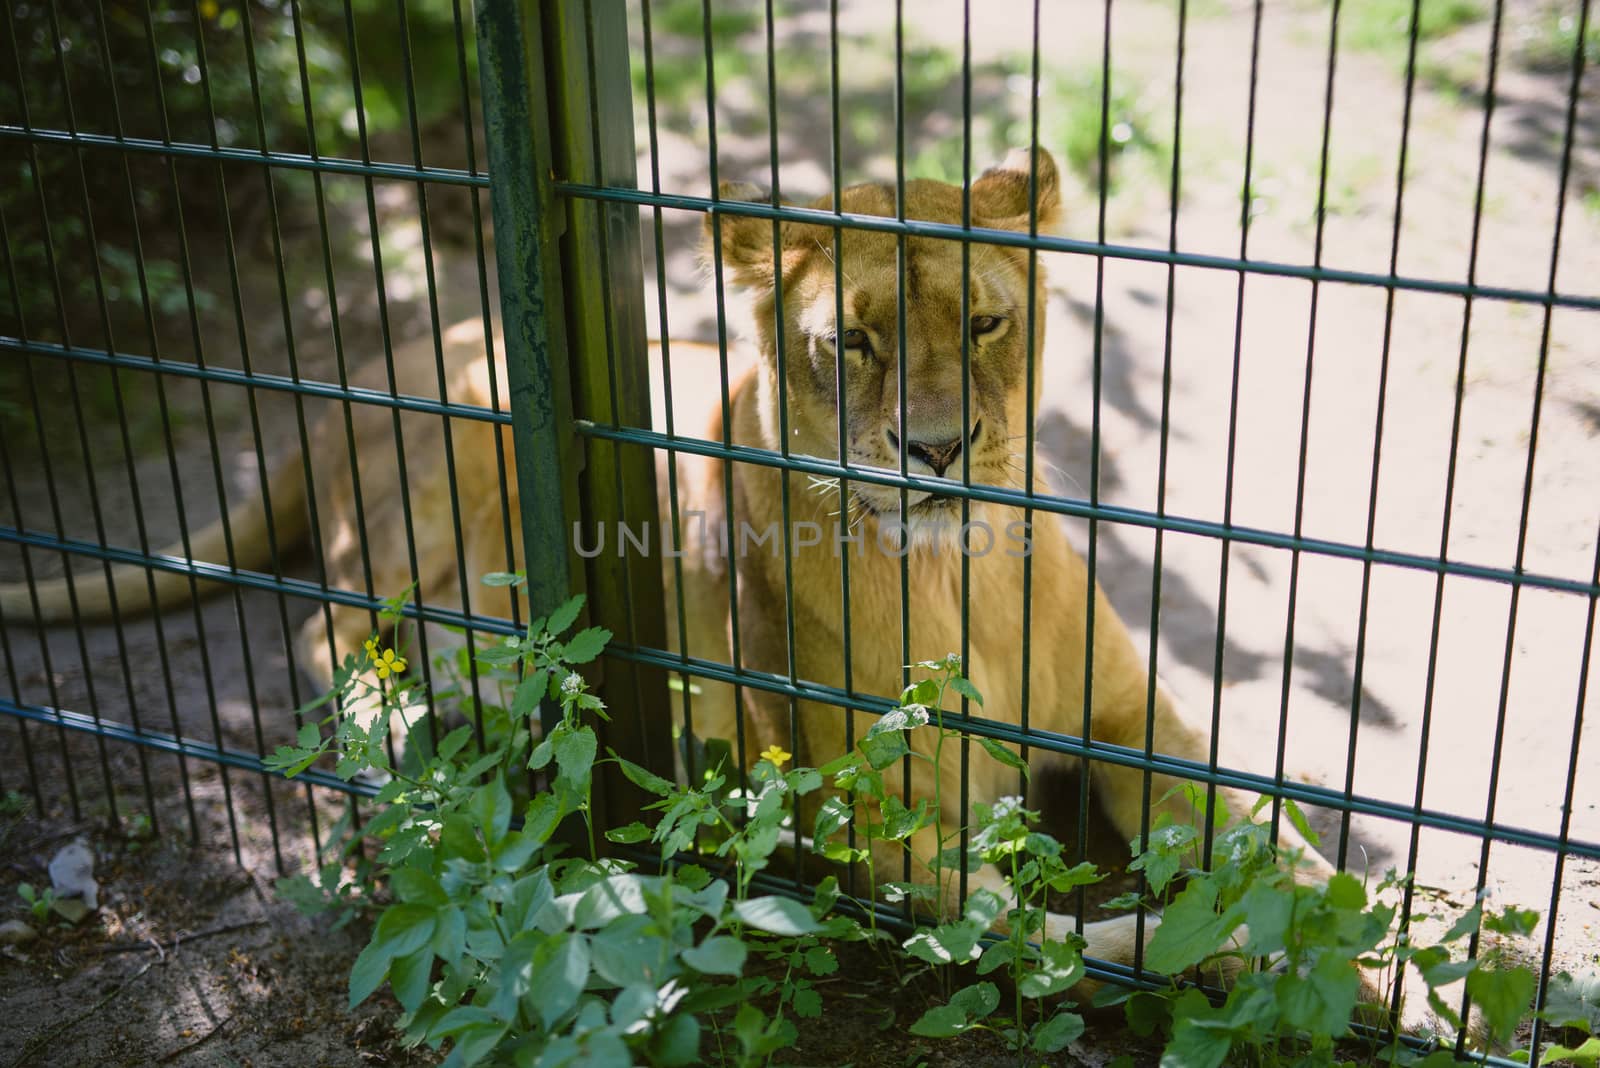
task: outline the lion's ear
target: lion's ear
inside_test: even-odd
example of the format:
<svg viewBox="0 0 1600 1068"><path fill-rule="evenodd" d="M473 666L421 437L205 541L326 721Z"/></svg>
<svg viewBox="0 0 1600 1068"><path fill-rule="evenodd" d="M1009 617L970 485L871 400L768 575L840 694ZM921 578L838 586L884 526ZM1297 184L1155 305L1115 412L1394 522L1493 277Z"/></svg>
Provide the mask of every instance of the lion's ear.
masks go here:
<svg viewBox="0 0 1600 1068"><path fill-rule="evenodd" d="M720 231L721 260L735 285L751 288L771 287L774 277L773 225L771 219L727 213L716 216L716 230ZM723 182L719 185L719 200L771 204L770 190L749 183ZM711 263L714 237L713 215L707 214L704 221L706 263Z"/></svg>
<svg viewBox="0 0 1600 1068"><path fill-rule="evenodd" d="M1029 149L1013 149L1001 163L983 173L971 186L972 211L995 227L1027 231L1030 223L1030 192L1036 196L1038 231L1053 231L1059 219L1060 194L1057 168L1050 154L1041 147L1035 150L1034 166L1030 168Z"/></svg>

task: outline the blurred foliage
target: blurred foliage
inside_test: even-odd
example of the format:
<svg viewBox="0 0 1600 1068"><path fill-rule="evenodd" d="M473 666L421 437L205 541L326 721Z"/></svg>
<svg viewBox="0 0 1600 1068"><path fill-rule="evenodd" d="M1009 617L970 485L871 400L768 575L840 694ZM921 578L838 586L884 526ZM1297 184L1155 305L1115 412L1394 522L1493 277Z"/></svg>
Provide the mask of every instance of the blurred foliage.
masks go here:
<svg viewBox="0 0 1600 1068"><path fill-rule="evenodd" d="M411 162L412 106L420 129L463 122L464 93L475 99L477 78L470 9L455 0L351 0L347 9L335 4L294 5L286 0L149 0L86 1L70 5L14 3L1 33L16 34L16 49L0 47L0 122L46 129L289 153L361 158L363 123L371 156ZM163 318L188 312L170 231L182 220L192 243L207 240L227 223L218 168L179 159L170 175L134 159L131 182L110 154L84 150L82 174L70 147L41 143L29 151L14 151L0 179L0 209L5 217L18 292L6 292L0 323L11 323L19 308L29 324L48 330L55 314L47 236L66 305L75 310L97 300L87 242L90 220L109 302L141 300L133 233L138 225L155 314ZM225 196L236 210L265 195L263 182L230 169ZM311 209L301 184L278 182L278 208L289 216ZM427 160L443 166L464 166L459 136L451 158ZM402 17L410 46L410 67L399 43Z"/></svg>
<svg viewBox="0 0 1600 1068"><path fill-rule="evenodd" d="M280 153L413 161L412 130L418 130L430 166L465 167L466 110L475 106L478 81L469 0L349 0L348 4L281 0L77 0L69 4L1 0L10 7L0 25L0 39L0 124ZM270 249L266 214L268 187L257 168L221 167L191 157L81 149L60 143L7 141L0 167L0 216L5 224L6 270L0 281L0 333L93 347L108 346L99 303L116 334L146 339L145 313L173 339L187 338L187 319L226 300L218 248L228 227L243 259ZM314 219L313 185L277 169L270 191L287 233ZM364 203L361 180L342 176L323 182L331 210ZM15 396L18 370L0 368L0 394ZM28 416L11 405L0 417L10 423ZM189 280L182 261L192 256Z"/></svg>
<svg viewBox="0 0 1600 1068"><path fill-rule="evenodd" d="M1404 62L1408 52L1413 12L1413 0L1351 0L1344 5L1342 15L1341 46L1376 52ZM1416 10L1416 33L1420 43L1445 36L1462 27L1480 21L1488 15L1488 5L1478 0L1421 0Z"/></svg>

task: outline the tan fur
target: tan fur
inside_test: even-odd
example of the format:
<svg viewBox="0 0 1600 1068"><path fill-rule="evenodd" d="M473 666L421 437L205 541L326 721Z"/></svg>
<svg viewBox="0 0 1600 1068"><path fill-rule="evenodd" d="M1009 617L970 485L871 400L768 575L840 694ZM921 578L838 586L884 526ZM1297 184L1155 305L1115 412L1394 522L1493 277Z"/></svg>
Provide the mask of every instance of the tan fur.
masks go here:
<svg viewBox="0 0 1600 1068"><path fill-rule="evenodd" d="M448 464L442 420L436 415L405 410L399 415L409 501L403 493L393 408L360 402L346 406L328 400L308 402L316 528L329 587L392 598L412 585L412 549L423 602L430 607L510 619L510 588L482 586L481 575L522 566L520 514L510 426L453 417ZM39 582L32 592L26 583L0 584L0 612L8 623L68 623L110 619L114 585L117 615L125 618L186 605L192 594L187 574L154 569L155 601L151 600L144 568L118 564L109 586L99 566ZM310 534L303 456L296 450L278 459L269 477L273 537L259 496L235 504L228 513L234 565L241 570L270 570L274 545L281 558ZM295 641L296 663L318 690L330 686L335 664L361 649L374 624L366 608L334 604L307 617ZM450 326L441 336L446 396L452 404L493 407L490 360L480 319ZM401 395L439 399L439 355L429 335L394 348L394 378ZM713 395L703 378L718 375L718 353L707 345L673 342L683 367L684 400ZM229 561L220 519L193 533L188 549L179 540L158 550L161 555L223 563ZM388 360L368 360L351 374L351 386L388 394ZM508 411L508 390L500 337L494 337L494 380L501 411ZM458 644L461 638L441 628L428 628L430 652ZM506 510L503 514L496 435L505 460ZM200 579L196 592L205 597L222 586ZM459 566L453 508L459 508L461 535ZM505 515L509 515L512 559L508 565ZM360 462L352 468L350 438ZM659 348L652 343L650 357L659 360Z"/></svg>
<svg viewBox="0 0 1600 1068"><path fill-rule="evenodd" d="M845 354L849 463L898 471L900 454L886 429L910 441L943 441L962 436L962 249L958 242L914 237L905 240L906 421L900 426L897 240L892 234L845 230L840 261L845 328L867 332L871 354ZM838 461L835 353L826 340L836 329L832 229L785 222L776 256L769 220L722 216L720 258L732 280L753 294L759 364L732 395L732 442L777 451L780 397L786 402L790 452ZM1071 735L1084 734L1087 605L1094 602L1090 732L1095 741L1139 748L1146 746L1147 665L1103 592L1094 589L1057 516L1034 514L1027 672L1029 727ZM845 687L844 601L836 543L831 532L815 546L793 548L788 558L760 547L733 554L743 667L786 676L789 670L785 612L786 590L793 587L794 669L801 680ZM1026 410L1028 263L1025 251L992 245L971 246L969 314L1004 317L1004 325L971 343L969 431L981 421L981 430L967 445L972 483L1020 489ZM982 715L1017 723L1022 706L1025 581L1021 555L1006 552L1005 530L1024 519L1021 509L973 501L969 519L987 524L997 538L994 550L970 560L970 678L986 698ZM900 560L880 549L879 535L900 510L898 489L851 482L861 499L851 517L867 545L864 553L849 545L849 682L857 692L888 696L902 687L902 580ZM954 538L961 511L922 515L911 493L913 546L909 559L909 661L937 659L962 648L961 558ZM828 704L798 702L798 736L790 735L788 699L755 689L745 689L747 753L777 741L802 764L819 765L845 750L844 714ZM810 520L832 532L838 522L839 490L766 466L737 463L732 474L735 517L755 529L784 524L783 481L789 478L789 523ZM972 184L971 205L974 226L1028 230L1028 158L1016 155ZM1091 773L1096 797L1125 839L1139 834L1145 786L1142 771L1096 762ZM1205 762L1206 734L1180 717L1169 695L1156 689L1153 750ZM906 184L907 218L960 224L962 191L944 183L917 181ZM1017 773L975 750L969 765L969 798L987 804L1018 789ZM1131 964L1135 937L1132 916L1086 924L1089 954ZM894 187L872 184L842 191L844 212L893 216ZM946 752L940 787L945 827L961 826L961 762ZM1039 154L1037 224L1047 231L1059 208L1054 163ZM691 626L690 656L727 660L726 625L718 633L703 623ZM1284 844L1306 849L1306 877L1325 877L1332 868L1287 827ZM914 761L912 796L932 799L936 791L930 762ZM1042 352L1046 301L1041 269L1037 276L1034 352ZM930 826L913 843L918 856L933 855L936 835ZM1235 813L1247 812L1252 799L1224 790L1221 799ZM879 857L885 878L900 878L898 851ZM914 731L912 745L931 757L933 731ZM727 186L724 199L764 199L747 187ZM975 884L1004 889L998 872L986 869ZM782 336L787 390L779 389L777 347ZM725 578L718 575L707 604L726 600ZM775 259L781 270L782 322L776 317ZM1175 783L1157 776L1150 789L1158 801ZM697 721L696 732L713 735L733 725ZM1052 934L1072 929L1072 917L1052 915ZM885 773L889 790L900 791L898 764ZM934 469L911 459L908 469L927 478ZM1035 770L1059 758L1035 754ZM831 196L810 206L831 211ZM946 477L962 478L959 461Z"/></svg>

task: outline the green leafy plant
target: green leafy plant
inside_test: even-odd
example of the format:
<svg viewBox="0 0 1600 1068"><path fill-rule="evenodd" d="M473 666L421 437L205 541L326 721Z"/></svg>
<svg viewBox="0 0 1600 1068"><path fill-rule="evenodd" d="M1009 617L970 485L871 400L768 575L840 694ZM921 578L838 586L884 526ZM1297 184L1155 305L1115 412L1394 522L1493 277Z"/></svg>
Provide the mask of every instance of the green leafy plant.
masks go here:
<svg viewBox="0 0 1600 1068"><path fill-rule="evenodd" d="M979 976L1004 969L1013 996L1010 1016L999 1014L1000 992L992 982L979 981L955 993L946 1004L930 1010L911 1027L914 1034L941 1038L981 1026L998 1031L1018 1053L1048 1054L1062 1049L1084 1031L1084 1020L1067 1005L1045 1001L1067 991L1085 975L1081 938L1071 933L1052 939L1047 928L1046 894L1064 893L1102 878L1091 863L1066 864L1059 841L1034 829L1039 814L1024 808L1020 797L1006 797L993 806L975 804L976 824L969 845L974 862L993 863L1004 873L1012 895L1010 905L996 893L982 888L969 896L963 919L914 935L905 945L913 956L937 965L976 957ZM1006 916L1006 938L983 943L996 918ZM1036 1020L1027 1023L1027 1003L1036 1005Z"/></svg>
<svg viewBox="0 0 1600 1068"><path fill-rule="evenodd" d="M1439 1019L1459 1030L1464 1022L1445 997L1444 990L1460 982L1477 1007L1485 1041L1507 1041L1525 1016L1536 982L1528 968L1509 964L1499 941L1468 958L1458 951L1479 930L1506 936L1527 935L1538 915L1515 907L1486 913L1481 902L1462 914L1435 945L1418 945L1397 929L1393 892L1403 889L1407 880L1391 870L1374 887L1349 872L1338 872L1324 884L1299 882L1292 873L1298 858L1275 849L1269 825L1255 820L1265 800L1252 815L1217 829L1209 866L1201 863L1203 834L1195 827L1169 822L1152 830L1148 842L1134 841L1134 869L1144 871L1147 892L1107 904L1120 907L1165 904L1143 961L1151 971L1226 987L1225 996L1215 1001L1198 987L1177 984L1155 992L1102 991L1098 1004L1123 1004L1129 1024L1141 1035L1160 1030L1168 1036L1168 1056L1188 1066L1215 1068L1227 1059L1255 1064L1333 1063L1337 1043L1353 1037L1356 1024L1392 1033L1397 1022L1388 1015L1395 981L1408 966L1421 980L1428 1003ZM1396 1037L1368 1048L1381 1060L1403 1065L1422 1059ZM1317 839L1292 801L1284 800L1285 812L1313 845Z"/></svg>
<svg viewBox="0 0 1600 1068"><path fill-rule="evenodd" d="M610 634L594 626L568 636L583 608L577 597L512 639L436 658L434 703L447 698L470 711L472 723L437 734L404 652L373 639L339 668L335 690L300 711L328 710L268 761L287 775L330 760L339 776L379 775L378 809L358 831L347 822L315 874L280 881L280 891L303 908L376 921L349 979L352 1006L387 984L402 1007L407 1041L450 1050L445 1064L766 1064L827 1008L818 985L839 969L840 944L861 939L885 948L904 981L931 974L940 995L910 1026L921 1039L993 1031L1025 1060L1058 1052L1082 1033L1085 1023L1067 994L1085 975L1081 938L1053 927L1047 899L1100 879L1091 863L1073 863L1018 796L974 806L969 826L952 826L942 806L937 769L952 738L943 705L954 694L983 705L955 657L914 665L924 674L848 753L820 768L790 767L791 754L770 746L747 771L733 765L729 747L704 744L705 773L680 784L603 749L596 729L608 712L579 669L601 655ZM1373 887L1345 872L1318 886L1299 883L1258 810L1231 825L1218 815L1207 865L1203 830L1163 817L1133 852L1145 887L1106 906L1161 909L1143 963L1171 981L1150 990L1101 989L1096 1004L1120 1005L1136 1033L1165 1035L1169 1065L1330 1064L1350 1050L1354 1025L1386 1025L1390 985L1405 967L1418 974L1437 1017L1458 1029L1462 1022L1443 992L1459 985L1476 1006L1486 1042L1506 1041L1525 1017L1535 977L1510 959L1502 941L1531 931L1534 912L1473 906L1432 946L1398 936L1393 898L1406 882L1392 871ZM764 875L805 806L812 818L810 849L847 865L899 850L911 856L915 881L869 883L866 900L852 901L830 874L807 901L760 892ZM1546 1021L1563 1030L1541 1056L1592 1066L1600 1041L1561 1044L1568 1031L1594 1028L1593 988L1557 976L1546 1000ZM591 799L595 769L609 764L651 798L635 823L598 828ZM884 773L911 760L933 765L934 794L907 805ZM901 940L878 928L878 905L912 903L931 923ZM1368 1056L1403 1066L1450 1056L1368 1039ZM953 907L955 876L987 865L1001 874ZM1026 777L1027 765L1002 743L979 739L989 756ZM389 758L388 734L403 725L412 735L402 760ZM1284 814L1314 841L1299 809L1285 800ZM1472 957L1460 951L1479 932L1490 936ZM520 575L490 575L486 582L518 586ZM459 682L470 667L479 687Z"/></svg>
<svg viewBox="0 0 1600 1068"><path fill-rule="evenodd" d="M47 887L38 890L29 882L18 883L17 892L27 906L35 920L41 922L47 921L56 904L56 896L53 888Z"/></svg>
<svg viewBox="0 0 1600 1068"><path fill-rule="evenodd" d="M837 966L831 950L816 940L854 937L853 921L825 918L838 895L826 885L810 906L785 897L751 895L751 882L776 847L785 800L822 785L814 768L782 773L771 759L757 764L745 820L729 820L719 775L693 789L678 786L614 755L599 759L594 720L605 720L605 707L576 668L599 657L610 634L594 626L562 639L582 610L576 597L518 637L479 651L477 663L487 671L514 667L522 673L503 708L504 728L476 736L473 725L456 727L420 756L390 761L384 741L397 715L419 733L421 695L404 674L405 656L370 639L364 661L350 656L338 673L336 691L303 711L332 703L337 710L378 699L380 711L363 723L339 710L301 728L296 745L281 747L268 763L292 775L327 757L346 779L374 770L389 777L363 835L382 844L368 878L386 881L390 900L377 908L372 938L355 963L350 980L350 1004L358 1004L387 982L402 1006L408 1041L452 1046L446 1064L694 1064L699 1060L706 1021L730 1063L757 1064L795 1040L794 1017L821 1010L810 980ZM593 769L608 761L658 799L658 825L619 827L606 836L619 845L655 838L667 862L709 824L723 831L717 853L735 860L734 883L714 879L699 865L664 864L660 875L642 874L630 862L600 855L591 806ZM337 904L349 913L374 899L340 893L342 856L323 867L321 889L304 879L284 883L284 890L307 908ZM741 978L751 956L784 965L783 979ZM523 803L512 787L531 772L546 779ZM540 710L547 704L560 712L554 728L539 736ZM752 1000L771 992L779 998L770 1014ZM566 855L574 836L587 848L579 857ZM581 823L580 836L565 833L573 819Z"/></svg>

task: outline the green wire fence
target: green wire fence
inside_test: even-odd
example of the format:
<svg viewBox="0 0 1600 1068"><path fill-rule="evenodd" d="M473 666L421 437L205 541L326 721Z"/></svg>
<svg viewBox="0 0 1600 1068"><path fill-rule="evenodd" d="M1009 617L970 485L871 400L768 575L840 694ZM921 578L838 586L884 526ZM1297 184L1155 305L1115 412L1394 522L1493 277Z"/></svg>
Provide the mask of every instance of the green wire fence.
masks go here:
<svg viewBox="0 0 1600 1068"><path fill-rule="evenodd" d="M339 662L335 619L351 611L376 630L385 610L414 623L412 665L430 684L440 649L474 651L582 591L590 618L615 632L597 679L613 714L602 741L666 777L686 758L700 683L779 700L794 732L801 701L835 707L847 745L895 698L858 689L849 674L851 640L896 641L908 665L916 564L902 556L899 634L854 636L845 610L843 685L805 678L796 665L796 589L787 570L782 611L787 670L762 670L744 662L736 567L728 599L729 663L694 657L667 639L687 628L681 573L644 554L579 552L585 533L665 520L679 528L679 458L702 457L781 472L787 518L791 477L836 480L841 514L859 485L952 499L965 520L984 502L1086 521L1089 584L1101 566L1102 525L1153 530L1151 620L1161 616L1164 538L1195 535L1220 545L1210 731L1220 735L1230 559L1240 545L1290 554L1282 700L1272 772L1162 754L1151 746L1160 622L1151 624L1145 746L1096 741L1087 692L1076 735L1030 723L1027 641L1019 709L962 707L952 721L968 736L1144 773L1147 792L1155 774L1265 794L1338 812L1343 867L1354 814L1409 826L1409 871L1425 828L1480 841L1476 890L1483 892L1496 842L1552 855L1540 999L1548 985L1566 864L1600 861L1600 842L1573 833L1600 564L1577 576L1526 567L1528 527L1553 316L1600 314L1600 290L1556 288L1567 205L1580 173L1590 2L1571 2L1577 42L1567 61L1546 287L1480 284L1479 243L1506 4L1491 5L1469 258L1464 279L1403 273L1399 253L1423 21L1416 1L1403 28L1405 94L1387 271L1351 270L1322 262L1342 0L1325 5L1328 27L1312 262L1257 259L1249 247L1263 3L1254 4L1238 255L1198 253L1179 246L1189 3L1175 5L1165 242L1108 241L1113 3L1086 4L1101 32L1094 237L1040 233L1037 188L1023 229L975 228L970 193L975 167L971 4L963 6L959 146L960 224L907 218L908 10L893 10L893 212L846 212L840 1L778 6L548 0L465 5L459 0L347 0L335 9L298 3L6 4L0 53L0 224L8 298L0 311L0 475L4 485L0 789L28 792L39 808L120 821L135 812L284 871L323 851L331 818L358 822L375 787L313 768L294 786L265 771L264 755L291 738L314 691L295 630L322 619L328 662ZM1032 299L1040 253L1093 258L1091 427L1086 483L1075 496L975 482L967 457L945 478L918 475L898 438L898 470L851 464L842 404L833 457L792 453L784 403L777 449L733 442L721 228L748 219L816 226L833 234L835 321L843 321L844 233L884 233L897 243L899 425L907 424L907 242L960 241L965 278L975 245L1025 250L1028 337L1047 311ZM1370 470L1364 539L1308 534L1303 516L1319 296L1338 286L1384 293L1381 384L1387 381L1397 294L1458 300L1463 316L1438 553L1383 547L1376 526L1385 399L1380 385ZM1527 307L1542 319L1514 558L1489 565L1452 555L1450 529L1471 317L1479 302ZM1291 530L1233 521L1244 287L1252 276L1294 280L1309 288L1304 395L1282 399L1299 410L1298 482ZM1488 795L1472 813L1424 804L1429 731L1451 729L1434 698L1447 578L1510 588ZM1531 827L1497 817L1519 599L1525 590L1582 601L1585 620L1570 727L1551 743L1549 775L1565 776L1560 820ZM1221 519L1174 514L1166 505L1179 270L1237 278L1227 462ZM1354 789L1373 569L1432 574L1432 623L1415 793L1410 803ZM1308 557L1359 561L1362 577L1345 779L1329 787L1290 779L1285 760L1301 566ZM1107 501L1101 437L1107 262L1165 267L1157 488L1152 508ZM710 231L709 253L723 438L673 425L672 223L687 216ZM826 52L828 208L788 205L780 181L780 35L802 14ZM719 175L718 68L732 62L716 31L721 17L744 19L764 51L739 69L765 92L766 159L757 174ZM705 73L686 93L704 113L705 165L692 186L662 169L661 42ZM1040 149L1041 16L1038 0L1018 23L1027 149ZM487 381L472 403L453 398L452 320L477 321ZM526 573L526 599L492 614L473 566ZM596 789L601 824L628 822L643 796L616 775ZM1035 486L1039 382L1029 344L1022 486ZM350 482L355 518L320 514L319 479ZM719 178L766 178L767 201L723 198ZM1025 568L1022 628L1051 605ZM963 557L960 655L970 653L970 572ZM489 500L463 499L466 465L486 472ZM459 684L478 710L493 696L470 666ZM1079 776L1078 839L1088 838L1089 775ZM652 373L668 392L664 427L651 417ZM427 374L402 384L411 334ZM329 564L339 552L362 582L329 581ZM818 873L799 862L782 884L800 893ZM1094 966L1100 977L1137 979L1137 964ZM794 357L777 335L779 396ZM362 482L394 486L391 500L363 499ZM453 561L446 574L423 567L441 544ZM965 330L958 357L970 383L973 339ZM850 553L842 553L838 580L849 604Z"/></svg>

